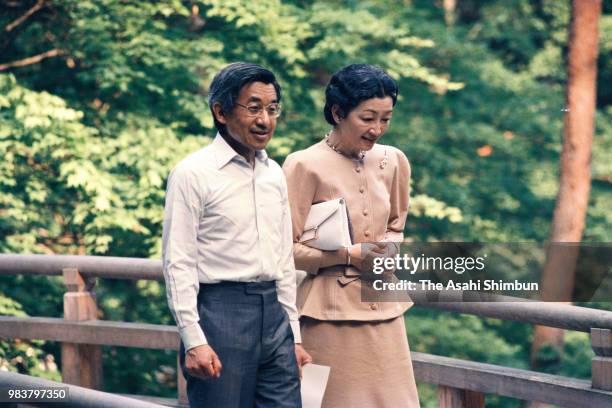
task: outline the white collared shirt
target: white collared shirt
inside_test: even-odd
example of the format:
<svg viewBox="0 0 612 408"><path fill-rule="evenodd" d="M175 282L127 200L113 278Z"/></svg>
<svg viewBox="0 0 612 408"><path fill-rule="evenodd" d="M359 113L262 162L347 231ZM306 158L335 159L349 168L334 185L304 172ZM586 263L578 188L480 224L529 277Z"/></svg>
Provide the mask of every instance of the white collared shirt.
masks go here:
<svg viewBox="0 0 612 408"><path fill-rule="evenodd" d="M200 283L217 283L221 281L255 282L260 281L276 281L278 299L288 314L295 341L301 342L296 304L296 278L292 250L292 228L285 177L279 165L267 156L265 150L257 151L253 166L231 148L218 133L212 143L182 160L172 171L168 179L163 227L163 267L169 306L175 319L186 350L208 342L198 322L197 297Z"/></svg>

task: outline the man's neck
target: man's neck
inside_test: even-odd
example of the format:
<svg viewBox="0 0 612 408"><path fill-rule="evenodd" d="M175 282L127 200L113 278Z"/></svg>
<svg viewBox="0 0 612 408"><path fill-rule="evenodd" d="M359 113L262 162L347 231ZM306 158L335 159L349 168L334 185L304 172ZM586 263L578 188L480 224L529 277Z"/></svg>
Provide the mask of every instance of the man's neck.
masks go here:
<svg viewBox="0 0 612 408"><path fill-rule="evenodd" d="M226 132L220 133L223 138L234 151L246 159L249 164L254 164L254 161L256 152L252 149L239 142L238 140L231 136Z"/></svg>

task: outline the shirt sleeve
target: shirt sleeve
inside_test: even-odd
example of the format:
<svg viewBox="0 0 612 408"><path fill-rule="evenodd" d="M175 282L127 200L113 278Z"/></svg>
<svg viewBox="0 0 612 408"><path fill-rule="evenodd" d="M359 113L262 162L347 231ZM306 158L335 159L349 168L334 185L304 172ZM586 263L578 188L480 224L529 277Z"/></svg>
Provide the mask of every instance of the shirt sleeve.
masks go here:
<svg viewBox="0 0 612 408"><path fill-rule="evenodd" d="M303 232L304 226L315 196L317 183L311 177L304 164L296 159L294 155L289 155L285 161L283 167L287 180L289 201L291 212L293 250L296 268L307 272L311 274L316 274L320 267L322 259L325 256L324 251L299 243L299 239Z"/></svg>
<svg viewBox="0 0 612 408"><path fill-rule="evenodd" d="M282 176L282 193L283 199L282 224L282 236L280 265L282 272L282 278L276 283L279 301L286 311L288 315L295 343L302 343L299 323L299 316L296 304L296 274L293 256L293 244L291 232L292 230L291 215L288 200L286 181L284 176Z"/></svg>
<svg viewBox="0 0 612 408"><path fill-rule="evenodd" d="M396 154L396 162L390 196L390 210L385 237L385 241L390 242L403 242L403 232L409 208L409 187L411 171L409 162L403 152L398 149L394 149Z"/></svg>
<svg viewBox="0 0 612 408"><path fill-rule="evenodd" d="M163 257L163 270L169 307L175 319L186 351L197 346L208 343L199 323L199 317L197 309L197 297L199 289L199 282L197 268L197 236L200 214L200 203L201 199L195 179L183 168L176 168L171 173L168 180L164 213L162 245Z"/></svg>

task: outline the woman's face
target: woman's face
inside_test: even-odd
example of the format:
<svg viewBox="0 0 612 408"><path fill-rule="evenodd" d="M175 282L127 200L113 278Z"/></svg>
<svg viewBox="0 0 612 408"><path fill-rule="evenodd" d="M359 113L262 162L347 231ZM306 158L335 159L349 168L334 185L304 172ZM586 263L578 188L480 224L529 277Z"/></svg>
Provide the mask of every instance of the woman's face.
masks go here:
<svg viewBox="0 0 612 408"><path fill-rule="evenodd" d="M383 98L373 98L363 101L345 117L341 118L338 114L336 107L332 108L332 112L337 123L335 130L341 136L342 144L347 148L354 151L366 151L371 150L376 142L383 136L389 125L392 116L393 106L393 102L391 97L388 96Z"/></svg>

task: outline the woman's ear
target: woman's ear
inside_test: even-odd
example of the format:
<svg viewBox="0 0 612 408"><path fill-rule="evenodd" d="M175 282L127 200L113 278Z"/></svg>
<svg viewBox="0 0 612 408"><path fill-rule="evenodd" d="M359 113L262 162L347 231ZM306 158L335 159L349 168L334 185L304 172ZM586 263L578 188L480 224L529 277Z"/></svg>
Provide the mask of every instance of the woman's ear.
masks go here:
<svg viewBox="0 0 612 408"><path fill-rule="evenodd" d="M338 105L333 105L331 109L331 111L334 121L338 124L341 122L344 116L342 111Z"/></svg>
<svg viewBox="0 0 612 408"><path fill-rule="evenodd" d="M212 108L216 119L220 123L226 125L227 121L226 117L219 103L215 103Z"/></svg>

